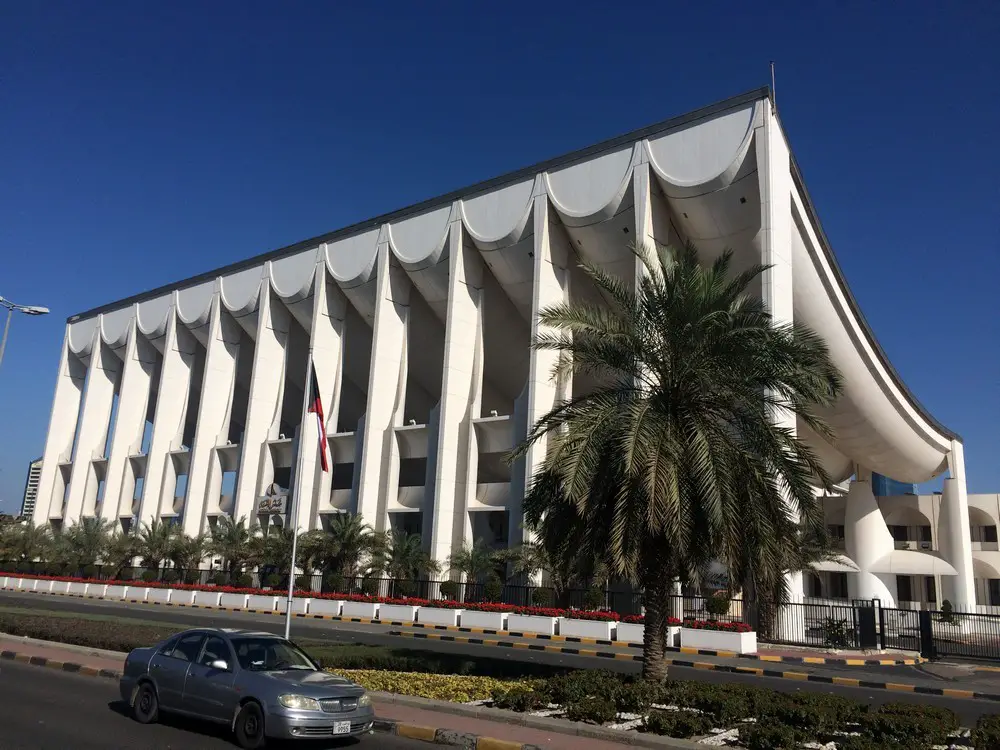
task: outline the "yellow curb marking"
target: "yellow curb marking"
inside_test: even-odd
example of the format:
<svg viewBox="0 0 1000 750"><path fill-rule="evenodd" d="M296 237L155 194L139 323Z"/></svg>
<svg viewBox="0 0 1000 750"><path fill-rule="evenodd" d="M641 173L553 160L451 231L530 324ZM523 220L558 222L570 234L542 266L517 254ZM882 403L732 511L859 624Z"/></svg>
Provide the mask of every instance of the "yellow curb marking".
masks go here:
<svg viewBox="0 0 1000 750"><path fill-rule="evenodd" d="M915 685L896 683L886 683L886 689L894 691L905 692L915 692Z"/></svg>
<svg viewBox="0 0 1000 750"><path fill-rule="evenodd" d="M401 724L397 724L396 729L398 735L406 738L425 741L433 742L435 738L437 729L418 725Z"/></svg>
<svg viewBox="0 0 1000 750"><path fill-rule="evenodd" d="M522 743L503 740L487 737L480 737L476 739L475 750L520 750L524 747Z"/></svg>
<svg viewBox="0 0 1000 750"><path fill-rule="evenodd" d="M860 687L860 680L854 679L852 678L834 677L832 683L832 684L852 687Z"/></svg>

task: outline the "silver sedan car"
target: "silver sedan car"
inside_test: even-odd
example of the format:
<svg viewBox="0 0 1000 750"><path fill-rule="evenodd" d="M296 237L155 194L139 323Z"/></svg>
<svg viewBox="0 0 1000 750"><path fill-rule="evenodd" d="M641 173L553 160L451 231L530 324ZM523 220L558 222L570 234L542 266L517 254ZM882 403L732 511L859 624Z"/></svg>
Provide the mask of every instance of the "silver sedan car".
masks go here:
<svg viewBox="0 0 1000 750"><path fill-rule="evenodd" d="M233 629L200 628L184 631L155 646L133 650L126 659L120 685L121 698L129 703L134 718L141 723L155 722L162 711L229 725L242 749L262 748L268 738L289 739L345 738L370 733L375 719L371 700L362 687L342 677L323 671L309 656L291 642L273 634Z"/></svg>

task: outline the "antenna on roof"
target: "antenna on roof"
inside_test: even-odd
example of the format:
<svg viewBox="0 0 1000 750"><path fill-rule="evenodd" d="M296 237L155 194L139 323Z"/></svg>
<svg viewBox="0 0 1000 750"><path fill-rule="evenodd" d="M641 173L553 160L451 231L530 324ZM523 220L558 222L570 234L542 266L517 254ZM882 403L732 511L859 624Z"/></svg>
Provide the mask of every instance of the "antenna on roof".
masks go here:
<svg viewBox="0 0 1000 750"><path fill-rule="evenodd" d="M772 99L773 107L777 113L776 95L775 72L775 62L772 60L770 63L771 83Z"/></svg>

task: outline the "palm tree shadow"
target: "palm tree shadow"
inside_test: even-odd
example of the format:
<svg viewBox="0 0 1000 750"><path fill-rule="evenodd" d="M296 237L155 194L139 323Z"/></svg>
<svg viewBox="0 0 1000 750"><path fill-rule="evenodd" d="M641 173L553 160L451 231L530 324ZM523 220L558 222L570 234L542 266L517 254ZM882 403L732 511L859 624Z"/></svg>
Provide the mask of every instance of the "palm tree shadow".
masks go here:
<svg viewBox="0 0 1000 750"><path fill-rule="evenodd" d="M219 724L166 714L161 714L158 721L161 725L201 735L223 739L232 744L232 735L228 728ZM336 740L298 741L285 743L269 741L267 747L292 747L313 750L319 750L323 748L335 748L352 747L358 744L359 740L355 738L345 738ZM109 710L131 720L131 710L127 702L120 700L116 700L108 703Z"/></svg>

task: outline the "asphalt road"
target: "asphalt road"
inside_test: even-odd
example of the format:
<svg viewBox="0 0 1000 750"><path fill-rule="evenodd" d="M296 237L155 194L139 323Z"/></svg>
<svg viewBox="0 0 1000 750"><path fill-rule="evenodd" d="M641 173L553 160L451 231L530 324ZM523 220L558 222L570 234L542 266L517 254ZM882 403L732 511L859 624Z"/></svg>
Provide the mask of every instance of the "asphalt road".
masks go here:
<svg viewBox="0 0 1000 750"><path fill-rule="evenodd" d="M142 726L123 714L127 707L119 701L116 682L71 674L5 661L0 664L0 749L9 750L108 750L115 748L153 750L181 749L188 750L233 750L234 745L223 728L191 721L165 718L161 724ZM318 749L329 747L399 750L426 750L431 745L383 734L374 734L362 740L348 740L336 745L287 743L286 747Z"/></svg>
<svg viewBox="0 0 1000 750"><path fill-rule="evenodd" d="M292 619L292 638L345 643L359 643L463 655L468 658L485 657L553 665L561 667L606 669L626 673L639 673L641 663L536 651L518 650L434 640L418 641L388 635L384 626L303 619ZM44 610L95 615L127 617L139 620L170 623L183 626L251 627L283 634L284 622L281 617L183 608L164 608L105 601L5 592L0 595L0 606L28 607L38 612ZM773 689L782 692L814 692L835 694L876 705L888 702L909 702L943 706L955 711L966 726L971 726L981 714L1000 714L1000 703L923 695L767 677L763 677L670 666L671 678L713 683L740 683ZM927 680L928 675L906 667L898 669L888 681L908 682L910 677ZM843 674L861 677L856 668L842 667ZM941 680L940 687L966 687ZM0 737L0 750L6 749Z"/></svg>

